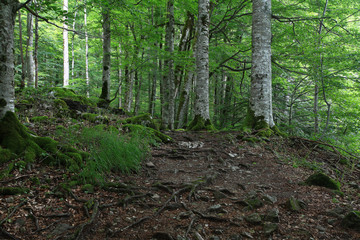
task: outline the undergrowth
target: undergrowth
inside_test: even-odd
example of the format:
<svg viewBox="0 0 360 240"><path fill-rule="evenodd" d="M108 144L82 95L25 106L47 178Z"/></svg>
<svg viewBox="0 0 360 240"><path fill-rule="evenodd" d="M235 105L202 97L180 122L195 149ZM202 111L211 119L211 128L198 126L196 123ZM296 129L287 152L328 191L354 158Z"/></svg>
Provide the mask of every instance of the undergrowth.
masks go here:
<svg viewBox="0 0 360 240"><path fill-rule="evenodd" d="M83 165L81 171L76 175L82 183L103 184L106 180L106 176L112 172L126 174L138 171L142 160L146 157L150 149L149 145L153 140L144 132L133 132L130 134L121 134L113 129L106 130L104 127L99 126L91 128L84 128L75 135L73 134L68 137L66 141L76 145L83 150L89 153L89 157ZM62 129L60 136L62 135L67 131L71 131L71 129Z"/></svg>

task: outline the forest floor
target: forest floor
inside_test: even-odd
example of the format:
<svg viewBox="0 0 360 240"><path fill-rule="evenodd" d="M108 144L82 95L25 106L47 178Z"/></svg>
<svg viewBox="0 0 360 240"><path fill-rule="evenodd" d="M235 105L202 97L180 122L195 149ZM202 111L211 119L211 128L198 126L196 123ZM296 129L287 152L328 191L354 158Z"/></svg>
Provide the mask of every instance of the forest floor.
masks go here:
<svg viewBox="0 0 360 240"><path fill-rule="evenodd" d="M29 193L18 195L0 195L0 239L156 239L160 240L203 239L221 240L254 239L360 239L360 229L350 229L343 226L343 217L349 210L360 210L360 173L358 161L350 166L339 164L344 159L333 149L327 148L315 141L299 138L287 138L275 137L255 143L242 140L237 132L178 132L166 132L174 141L154 147L138 173L124 175L112 174L107 180L112 183L105 188L85 189L81 186L75 186L69 191L64 191L59 186L70 177L65 169L36 164L29 169L17 168L9 178L1 179L0 186L17 186L31 189ZM320 169L332 178L340 180L342 194L323 187L302 184L311 174ZM33 131L41 135L51 130L43 126L42 131L33 127ZM300 207L295 210L288 206L289 200L297 202ZM6 166L0 166L3 170Z"/></svg>

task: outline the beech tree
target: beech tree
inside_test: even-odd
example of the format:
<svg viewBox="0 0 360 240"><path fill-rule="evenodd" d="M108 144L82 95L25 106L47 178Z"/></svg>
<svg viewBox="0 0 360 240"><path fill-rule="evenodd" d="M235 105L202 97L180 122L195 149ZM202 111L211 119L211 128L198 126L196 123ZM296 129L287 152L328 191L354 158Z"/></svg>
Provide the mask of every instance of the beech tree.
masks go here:
<svg viewBox="0 0 360 240"><path fill-rule="evenodd" d="M248 114L248 123L251 128L257 129L270 128L274 127L272 108L272 89L271 48L271 0L253 0L252 27L252 56L251 79L250 104Z"/></svg>
<svg viewBox="0 0 360 240"><path fill-rule="evenodd" d="M0 3L0 121L5 115L7 111L14 112L15 108L14 103L15 99L14 84L14 27L16 14L21 6L18 1L14 0L1 0Z"/></svg>
<svg viewBox="0 0 360 240"><path fill-rule="evenodd" d="M210 0L198 0L198 21L197 26L198 34L197 38L196 55L196 70L197 76L195 90L196 95L194 112L195 116L189 127L192 130L211 129L212 125L210 120L209 105L209 30L210 20L209 16L210 6Z"/></svg>
<svg viewBox="0 0 360 240"><path fill-rule="evenodd" d="M67 18L65 17L64 16L64 21L63 28L64 26L63 33L63 75L63 86L68 86L69 84L69 56L68 37L68 31L66 30L68 27L67 23L66 22ZM68 0L63 0L63 11L67 12L68 10Z"/></svg>

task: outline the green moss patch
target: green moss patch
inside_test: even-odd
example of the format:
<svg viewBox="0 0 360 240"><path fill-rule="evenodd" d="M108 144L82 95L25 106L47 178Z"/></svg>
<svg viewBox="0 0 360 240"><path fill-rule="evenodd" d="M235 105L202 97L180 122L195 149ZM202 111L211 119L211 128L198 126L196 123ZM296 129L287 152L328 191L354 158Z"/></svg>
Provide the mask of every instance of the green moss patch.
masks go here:
<svg viewBox="0 0 360 240"><path fill-rule="evenodd" d="M128 118L125 119L118 122L118 123L123 124L144 125L142 126L144 126L155 129L156 130L160 130L160 124L156 122L156 120L152 118L152 117L149 113L145 113L143 114L142 114Z"/></svg>
<svg viewBox="0 0 360 240"><path fill-rule="evenodd" d="M358 211L350 211L345 217L342 222L343 226L353 229L360 232L360 212Z"/></svg>
<svg viewBox="0 0 360 240"><path fill-rule="evenodd" d="M162 133L159 131L152 128L134 124L126 124L122 126L124 130L136 133L143 134L147 135L148 137L156 140L156 142L161 142L166 143L172 141L172 138L167 135Z"/></svg>
<svg viewBox="0 0 360 240"><path fill-rule="evenodd" d="M12 195L23 194L29 191L27 188L13 187L0 187L0 195Z"/></svg>
<svg viewBox="0 0 360 240"><path fill-rule="evenodd" d="M9 149L3 149L0 145L0 164L6 163L10 161L15 158L16 155L12 153Z"/></svg>
<svg viewBox="0 0 360 240"><path fill-rule="evenodd" d="M32 122L45 122L49 119L48 116L35 116L37 117L33 117L29 120Z"/></svg>
<svg viewBox="0 0 360 240"><path fill-rule="evenodd" d="M192 122L189 125L187 129L187 130L192 131L200 131L204 130L207 131L216 131L216 129L211 122L210 119L205 120L204 118L199 115L196 115Z"/></svg>
<svg viewBox="0 0 360 240"><path fill-rule="evenodd" d="M340 192L340 182L334 180L328 176L323 173L321 173L320 172L312 175L304 181L308 185L313 185L320 186L335 190L339 190Z"/></svg>

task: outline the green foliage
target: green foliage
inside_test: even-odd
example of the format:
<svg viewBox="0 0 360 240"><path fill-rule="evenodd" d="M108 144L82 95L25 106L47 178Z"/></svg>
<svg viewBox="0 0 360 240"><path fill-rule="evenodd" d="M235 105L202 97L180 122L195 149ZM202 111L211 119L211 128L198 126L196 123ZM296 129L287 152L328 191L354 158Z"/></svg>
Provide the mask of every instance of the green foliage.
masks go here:
<svg viewBox="0 0 360 240"><path fill-rule="evenodd" d="M140 167L141 161L146 157L149 150L148 145L148 139L143 137L144 136L134 134L130 136L128 135L119 135L118 133L92 128L85 128L81 134L81 143L89 149L91 158L86 161L85 165L79 175L85 183L103 183L105 180L105 176L112 171L125 173L136 172Z"/></svg>

